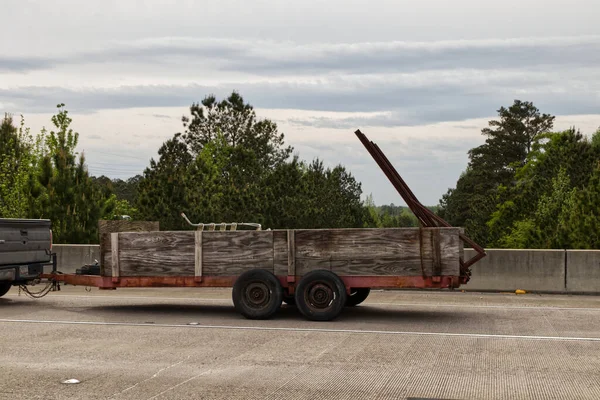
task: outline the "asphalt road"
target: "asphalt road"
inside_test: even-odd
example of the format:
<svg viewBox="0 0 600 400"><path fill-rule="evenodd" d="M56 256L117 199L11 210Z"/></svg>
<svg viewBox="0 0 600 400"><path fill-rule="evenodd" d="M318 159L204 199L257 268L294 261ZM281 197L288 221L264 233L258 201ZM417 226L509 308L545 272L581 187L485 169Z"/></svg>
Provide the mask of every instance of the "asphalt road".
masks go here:
<svg viewBox="0 0 600 400"><path fill-rule="evenodd" d="M364 304L345 311L339 319L331 322L308 322L292 307L286 307L271 321L249 321L237 315L233 308L229 290L203 289L122 289L112 292L65 287L37 301L18 294L14 288L0 303L0 399L378 399L600 399L600 297L580 296L492 294L436 292L374 292ZM80 384L62 384L69 378L79 379Z"/></svg>

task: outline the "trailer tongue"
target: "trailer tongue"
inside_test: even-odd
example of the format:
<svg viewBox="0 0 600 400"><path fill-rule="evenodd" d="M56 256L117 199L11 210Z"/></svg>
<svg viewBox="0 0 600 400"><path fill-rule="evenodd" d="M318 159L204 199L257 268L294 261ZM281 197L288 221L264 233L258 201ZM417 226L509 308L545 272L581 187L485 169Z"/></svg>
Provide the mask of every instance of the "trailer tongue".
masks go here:
<svg viewBox="0 0 600 400"><path fill-rule="evenodd" d="M346 306L354 306L365 300L371 289L426 288L456 288L468 282L470 275L469 267L486 255L484 250L463 234L462 230L451 226L420 203L378 146L357 129L355 133L418 219L421 227L415 228L262 230L260 224L244 223L219 224L193 223L181 214L196 231L159 231L157 224L141 221L121 221L112 228L101 231L101 262L99 275L50 273L42 276L57 284L83 285L107 289L130 287L232 287L234 307L246 318L263 319L273 317L283 302L295 305L307 319L324 321L336 318ZM464 262L464 242L472 246L478 254ZM250 227L255 230L237 230L238 226Z"/></svg>

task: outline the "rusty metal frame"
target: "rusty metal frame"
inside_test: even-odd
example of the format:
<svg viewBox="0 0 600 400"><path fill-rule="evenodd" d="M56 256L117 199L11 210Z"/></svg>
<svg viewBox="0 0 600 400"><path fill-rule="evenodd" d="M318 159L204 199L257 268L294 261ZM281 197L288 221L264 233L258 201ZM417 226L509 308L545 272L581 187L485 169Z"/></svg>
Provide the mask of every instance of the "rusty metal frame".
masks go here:
<svg viewBox="0 0 600 400"><path fill-rule="evenodd" d="M101 289L108 290L119 288L148 287L232 287L239 276L204 276L202 281L195 280L195 276L165 276L143 277L122 277L116 282L109 277L94 275L60 274L51 273L41 275L41 278L68 285L77 286L97 287ZM366 288L379 289L402 288L457 288L464 282L464 277L454 276L433 277L421 276L340 276L347 288ZM283 286L287 288L289 275L277 276ZM295 276L296 280L300 280L301 276Z"/></svg>
<svg viewBox="0 0 600 400"><path fill-rule="evenodd" d="M422 227L451 227L450 224L420 203L408 186L377 144L369 140L360 130L356 130L355 134L396 189L409 208L417 218ZM465 262L461 257L460 261L461 273L468 279L470 275L469 267L487 255L485 250L471 239L462 233L458 234L462 241L470 246L475 250L477 254Z"/></svg>

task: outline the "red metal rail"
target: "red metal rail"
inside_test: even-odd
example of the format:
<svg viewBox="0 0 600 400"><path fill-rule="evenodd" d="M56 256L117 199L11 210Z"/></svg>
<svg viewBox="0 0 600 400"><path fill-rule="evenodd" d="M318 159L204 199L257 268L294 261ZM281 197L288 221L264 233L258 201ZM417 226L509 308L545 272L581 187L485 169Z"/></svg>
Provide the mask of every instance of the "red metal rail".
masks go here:
<svg viewBox="0 0 600 400"><path fill-rule="evenodd" d="M356 135L404 200L409 208L417 218L422 227L450 227L451 225L426 207L421 204L389 160L377 145L371 141L359 130L356 130ZM485 250L471 239L465 235L461 233L460 237L463 242L471 246L478 254L466 261L460 259L461 267L461 271L466 277L467 282L470 275L469 267L481 259L486 256Z"/></svg>
<svg viewBox="0 0 600 400"><path fill-rule="evenodd" d="M115 281L110 277L91 275L61 274L45 274L40 277L68 285L96 287L101 289L110 290L118 288L147 287L232 287L239 276L204 276L201 282L197 280L195 276L165 276L143 277L120 277ZM364 287L375 289L404 288L458 288L463 281L462 277L454 276L433 277L419 276L341 276L347 289ZM279 276L282 286L288 287L287 276ZM296 281L300 280L301 276L296 276Z"/></svg>

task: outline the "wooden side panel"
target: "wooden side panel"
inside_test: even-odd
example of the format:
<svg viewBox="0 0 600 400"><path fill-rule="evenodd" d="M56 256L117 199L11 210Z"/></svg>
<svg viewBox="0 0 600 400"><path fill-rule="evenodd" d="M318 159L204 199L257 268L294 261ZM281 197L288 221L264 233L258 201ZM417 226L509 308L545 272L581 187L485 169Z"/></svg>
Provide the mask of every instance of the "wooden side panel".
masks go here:
<svg viewBox="0 0 600 400"><path fill-rule="evenodd" d="M99 233L130 232L157 231L159 231L159 222L155 221L141 221L119 220L100 220L98 223Z"/></svg>
<svg viewBox="0 0 600 400"><path fill-rule="evenodd" d="M315 269L322 269L329 270L341 276L374 276L378 275L385 276L422 276L421 265L419 259L411 260L406 260L399 261L397 257L382 257L374 259L329 260L321 259L296 259L296 274L303 275Z"/></svg>
<svg viewBox="0 0 600 400"><path fill-rule="evenodd" d="M119 244L120 248L119 255L121 276L195 276L195 231L175 231L173 232L133 232L121 233Z"/></svg>
<svg viewBox="0 0 600 400"><path fill-rule="evenodd" d="M249 269L259 268L268 270L273 272L274 268L274 246L273 231L208 231L203 233L203 274L206 276L227 276L238 275Z"/></svg>
<svg viewBox="0 0 600 400"><path fill-rule="evenodd" d="M119 277L120 273L120 265L119 242L119 233L111 233L111 244L112 252L111 256L112 274L113 277Z"/></svg>
<svg viewBox="0 0 600 400"><path fill-rule="evenodd" d="M203 257L202 252L203 248L202 241L203 231L198 229L195 233L195 275L198 281L201 281L203 272Z"/></svg>
<svg viewBox="0 0 600 400"><path fill-rule="evenodd" d="M288 230L287 234L288 256L288 267L287 276L296 276L296 264L295 241L295 230Z"/></svg>
<svg viewBox="0 0 600 400"><path fill-rule="evenodd" d="M463 241L459 239L459 256L461 260L466 261L465 259L464 250L464 243ZM459 228L459 230L460 234L464 234L465 231L464 228Z"/></svg>
<svg viewBox="0 0 600 400"><path fill-rule="evenodd" d="M294 267L296 275L303 275L314 269L326 269L342 276L417 276L458 275L461 246L458 228L397 228L393 229L358 229L271 231L205 231L201 233L202 249L195 249L200 232L188 231L166 232L127 232L119 234L119 268L121 277L146 276L236 276L250 269L259 268L269 270L280 276L288 275L290 265ZM294 238L293 246L289 246L288 233ZM109 255L105 260L111 260L110 249L106 248L105 253ZM288 263L290 254L295 255L292 265Z"/></svg>
<svg viewBox="0 0 600 400"><path fill-rule="evenodd" d="M118 232L144 232L159 231L159 221L139 221L117 220L100 220L98 223L99 230L100 252L100 256L101 276L112 276L112 268L111 243L110 234Z"/></svg>
<svg viewBox="0 0 600 400"><path fill-rule="evenodd" d="M412 276L421 275L430 276L435 272L458 275L458 256L459 252L458 231L452 228L442 229L445 233L439 232L438 240L434 239L435 232L441 229L420 230L414 228L396 229L347 229L325 230L296 230L296 262L297 274L303 274L314 269L327 269L339 275L361 276L370 275L384 275Z"/></svg>
<svg viewBox="0 0 600 400"><path fill-rule="evenodd" d="M326 258L339 259L370 258L386 255L402 257L408 252L418 252L418 229L410 228L400 229L334 229L312 230L296 230L296 258Z"/></svg>
<svg viewBox="0 0 600 400"><path fill-rule="evenodd" d="M440 229L440 242L441 264L441 275L456 276L460 275L460 258L463 251L463 243L459 236L460 229Z"/></svg>
<svg viewBox="0 0 600 400"><path fill-rule="evenodd" d="M112 252L111 233L102 233L100 236L100 268L102 276L112 276Z"/></svg>
<svg viewBox="0 0 600 400"><path fill-rule="evenodd" d="M273 246L274 268L274 274L277 276L283 276L287 275L288 269L288 255L287 234L287 230L277 230L272 232L273 234Z"/></svg>

